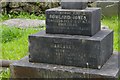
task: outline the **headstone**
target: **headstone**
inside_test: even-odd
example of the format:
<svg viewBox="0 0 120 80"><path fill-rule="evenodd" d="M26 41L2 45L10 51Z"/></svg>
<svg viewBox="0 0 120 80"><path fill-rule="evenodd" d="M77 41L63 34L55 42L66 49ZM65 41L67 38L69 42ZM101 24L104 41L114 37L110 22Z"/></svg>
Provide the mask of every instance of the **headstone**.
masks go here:
<svg viewBox="0 0 120 80"><path fill-rule="evenodd" d="M17 62L12 64L11 67L12 78L22 78L27 77L28 79L31 78L81 78L90 78L88 79L100 78L100 80L104 80L110 78L115 80L119 78L118 77L120 72L120 67L118 67L118 63L120 59L118 59L118 55L115 51L113 55L113 31L108 29L100 29L100 17L101 13L99 8L82 8L81 4L84 4L84 2L76 3L79 0L75 0L75 4L70 4L68 2L64 3L62 3L67 5L64 9L60 8L56 8L50 9L46 11L46 31L42 31L38 33L29 36L29 57L28 57ZM74 5L80 4L79 9L76 8L78 7L73 7L71 10L71 6L76 6ZM64 1L66 0L61 0Z"/></svg>

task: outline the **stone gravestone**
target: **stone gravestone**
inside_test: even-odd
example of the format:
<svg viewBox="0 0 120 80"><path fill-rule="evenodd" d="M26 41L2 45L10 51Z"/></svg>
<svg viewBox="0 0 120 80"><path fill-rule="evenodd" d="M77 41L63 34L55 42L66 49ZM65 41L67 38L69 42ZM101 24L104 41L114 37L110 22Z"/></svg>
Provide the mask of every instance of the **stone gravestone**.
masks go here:
<svg viewBox="0 0 120 80"><path fill-rule="evenodd" d="M117 52L113 52L113 31L111 30L105 29L101 30L100 27L101 27L100 23L101 12L100 8L85 8L87 7L82 8L79 5L79 9L75 7L69 7L73 4L66 2L62 2L61 4L62 6L58 8L48 9L46 12L46 31L42 31L38 33L29 36L29 57L26 57L19 61L11 65L11 77L14 78L21 78L19 77L26 78L108 78L117 79L119 74L118 59L118 54ZM83 2L79 2L80 5L85 3ZM73 5L78 4L79 3L73 3L75 4ZM64 6L65 4L69 6Z"/></svg>

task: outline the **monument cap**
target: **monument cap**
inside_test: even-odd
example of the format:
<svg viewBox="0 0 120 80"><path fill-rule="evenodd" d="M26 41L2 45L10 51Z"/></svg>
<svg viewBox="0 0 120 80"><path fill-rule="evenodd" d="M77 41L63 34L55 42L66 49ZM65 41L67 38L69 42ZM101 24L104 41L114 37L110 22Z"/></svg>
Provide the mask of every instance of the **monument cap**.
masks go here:
<svg viewBox="0 0 120 80"><path fill-rule="evenodd" d="M62 9L84 9L88 6L87 5L88 0L61 0L61 5Z"/></svg>

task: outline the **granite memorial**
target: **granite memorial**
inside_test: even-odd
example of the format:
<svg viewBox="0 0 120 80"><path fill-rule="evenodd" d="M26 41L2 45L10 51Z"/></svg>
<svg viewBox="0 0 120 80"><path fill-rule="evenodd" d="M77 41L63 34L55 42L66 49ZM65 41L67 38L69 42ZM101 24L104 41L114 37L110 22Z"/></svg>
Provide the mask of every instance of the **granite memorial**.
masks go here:
<svg viewBox="0 0 120 80"><path fill-rule="evenodd" d="M101 9L99 8L88 8L86 4L86 2L63 2L67 0L62 0L61 5L61 7L46 10L46 30L44 30L38 33L30 35L29 38L29 56L26 57L19 61L15 63L11 64L11 77L14 78L21 78L19 77L26 78L95 78L101 78L101 80L108 79L106 78L111 78L115 80L118 79L119 74L120 70L119 71L118 56L119 56L117 52L113 52L113 30L105 29L101 29L101 20L100 22L101 16Z"/></svg>

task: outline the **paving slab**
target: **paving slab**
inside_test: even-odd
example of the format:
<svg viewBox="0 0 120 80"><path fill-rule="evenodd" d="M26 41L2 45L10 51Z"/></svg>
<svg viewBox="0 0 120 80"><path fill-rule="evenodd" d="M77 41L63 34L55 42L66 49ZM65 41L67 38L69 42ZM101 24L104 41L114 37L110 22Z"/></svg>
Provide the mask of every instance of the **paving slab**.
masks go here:
<svg viewBox="0 0 120 80"><path fill-rule="evenodd" d="M45 20L41 20L33 19L26 19L18 18L16 19L10 19L3 22L1 23L3 24L11 27L15 26L13 27L23 28L36 27L34 28L38 27L45 26Z"/></svg>

